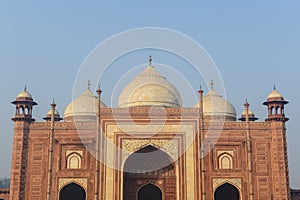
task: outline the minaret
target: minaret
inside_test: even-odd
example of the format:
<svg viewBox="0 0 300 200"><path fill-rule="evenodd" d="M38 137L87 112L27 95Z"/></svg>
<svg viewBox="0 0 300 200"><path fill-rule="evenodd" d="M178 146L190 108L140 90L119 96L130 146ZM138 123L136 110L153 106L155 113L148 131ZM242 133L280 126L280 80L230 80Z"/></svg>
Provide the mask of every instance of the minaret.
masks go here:
<svg viewBox="0 0 300 200"><path fill-rule="evenodd" d="M245 116L246 130L247 128L246 134L246 138L247 154L248 172L249 193L249 200L254 200L254 196L253 181L253 165L252 148L252 139L250 131L250 124L249 119L250 121L249 112L249 107L250 105L246 98L246 101L244 105L245 111Z"/></svg>
<svg viewBox="0 0 300 200"><path fill-rule="evenodd" d="M285 123L289 119L285 117L284 108L285 105L288 104L288 101L285 101L283 95L277 91L274 85L274 89L269 95L266 102L262 103L268 107L268 117L265 121L269 124L271 135L271 163L274 163L272 169L273 180L272 181L273 189L272 187L273 193L273 199L289 199L290 191L289 179L288 162L287 151L286 132L286 128Z"/></svg>
<svg viewBox="0 0 300 200"><path fill-rule="evenodd" d="M100 147L101 129L101 96L102 90L101 90L99 85L98 84L97 95L97 124L96 143L96 147L95 166L95 182L94 195L94 199L97 200L99 199L99 195L100 179L101 181L100 174Z"/></svg>
<svg viewBox="0 0 300 200"><path fill-rule="evenodd" d="M11 102L16 106L16 110L15 115L12 119L14 122L14 138L12 158L12 163L10 195L10 199L25 199L26 169L27 171L28 159L27 157L28 153L28 146L29 128L31 123L36 120L32 117L32 112L33 106L37 105L37 103L33 101L33 98L27 90L25 85L24 90L20 93L18 95L15 101Z"/></svg>
<svg viewBox="0 0 300 200"><path fill-rule="evenodd" d="M51 120L51 131L49 137L49 141L48 158L48 164L47 181L47 200L49 200L53 199L52 196L54 194L50 192L52 192L53 172L53 146L54 142L55 122L55 114L56 108L55 110L56 105L54 99L51 105L51 117L50 122Z"/></svg>
<svg viewBox="0 0 300 200"><path fill-rule="evenodd" d="M200 167L201 171L200 175L201 179L201 198L204 200L206 200L205 181L205 168L204 149L204 120L203 101L203 96L204 90L203 92L201 85L200 88L198 92L199 96L199 118L199 129L198 127L200 134L200 143L199 141L200 147Z"/></svg>

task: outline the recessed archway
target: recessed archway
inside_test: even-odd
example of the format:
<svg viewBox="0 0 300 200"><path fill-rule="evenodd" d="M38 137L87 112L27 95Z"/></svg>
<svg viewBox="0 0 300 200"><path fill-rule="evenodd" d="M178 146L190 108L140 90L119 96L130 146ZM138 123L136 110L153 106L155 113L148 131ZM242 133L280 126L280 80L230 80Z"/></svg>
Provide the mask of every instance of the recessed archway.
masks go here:
<svg viewBox="0 0 300 200"><path fill-rule="evenodd" d="M135 200L138 198L139 200L162 199L168 199L172 200L175 199L176 193L176 174L175 165L172 158L165 152L151 145L142 148L131 155L127 159L124 165L123 172L123 200ZM148 195L152 194L161 198L147 198L147 193Z"/></svg>
<svg viewBox="0 0 300 200"><path fill-rule="evenodd" d="M139 189L138 194L138 200L162 200L162 192L159 187L156 186L152 184L149 184L145 185Z"/></svg>
<svg viewBox="0 0 300 200"><path fill-rule="evenodd" d="M59 194L59 200L86 200L86 193L84 189L80 186L78 184L72 183L71 183L62 188Z"/></svg>
<svg viewBox="0 0 300 200"><path fill-rule="evenodd" d="M240 200L239 193L238 189L234 186L228 183L226 183L217 188L214 194L214 200Z"/></svg>

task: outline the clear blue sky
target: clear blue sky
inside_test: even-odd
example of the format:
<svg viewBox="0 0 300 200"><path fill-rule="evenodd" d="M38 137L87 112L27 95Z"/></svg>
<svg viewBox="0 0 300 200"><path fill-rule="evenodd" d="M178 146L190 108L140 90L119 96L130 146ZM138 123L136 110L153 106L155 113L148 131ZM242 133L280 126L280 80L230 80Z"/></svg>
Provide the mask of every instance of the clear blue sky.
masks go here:
<svg viewBox="0 0 300 200"><path fill-rule="evenodd" d="M300 136L297 125L300 121L300 93L298 92L300 68L299 50L300 44L300 1L276 1L272 0L243 2L239 1L187 1L179 3L175 1L123 1L106 3L99 1L75 1L0 1L0 69L0 88L2 94L0 100L0 158L1 162L0 171L0 177L10 176L11 154L13 138L13 123L9 120L14 114L14 108L10 103L23 88L26 83L30 92L39 104L34 110L34 117L39 121L48 110L52 97L55 97L61 115L72 98L72 89L77 71L87 54L98 44L110 36L129 29L150 26L169 28L185 33L203 45L216 63L224 80L227 93L227 97L236 108L239 116L241 114L245 97L248 97L252 109L261 120L265 119L268 110L261 104L276 83L278 89L290 103L287 107L286 112L290 120L287 124L288 130L288 147L291 184L292 188L300 188L300 161L299 157L300 147ZM140 57L136 63L143 64L145 57ZM104 86L104 99L110 99L105 94ZM130 69L131 65L130 61L126 68ZM195 91L198 85L194 84Z"/></svg>

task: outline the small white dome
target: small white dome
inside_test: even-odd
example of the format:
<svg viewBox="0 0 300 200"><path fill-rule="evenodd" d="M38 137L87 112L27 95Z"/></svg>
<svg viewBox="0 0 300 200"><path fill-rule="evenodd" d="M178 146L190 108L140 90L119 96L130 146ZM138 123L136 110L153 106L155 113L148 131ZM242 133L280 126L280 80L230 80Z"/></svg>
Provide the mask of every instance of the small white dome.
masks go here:
<svg viewBox="0 0 300 200"><path fill-rule="evenodd" d="M97 103L97 99L91 91L90 89L87 89L85 92L70 103L66 108L64 113L64 117L67 122L69 117L95 117L96 115ZM106 106L102 101L100 107L106 107Z"/></svg>
<svg viewBox="0 0 300 200"><path fill-rule="evenodd" d="M16 96L18 97L16 98L32 98L32 96L26 89L26 88Z"/></svg>
<svg viewBox="0 0 300 200"><path fill-rule="evenodd" d="M147 106L152 106L173 107L181 107L181 99L179 94L177 90L166 78L160 75L150 64L144 71L125 87L125 88L120 94L118 103L119 107L124 107Z"/></svg>
<svg viewBox="0 0 300 200"><path fill-rule="evenodd" d="M257 118L252 110L248 109L248 117L249 121L255 121L259 119ZM247 119L246 118L247 113L246 115L246 108L242 113L241 117L237 120L244 121L244 123ZM249 107L249 104L248 105Z"/></svg>
<svg viewBox="0 0 300 200"><path fill-rule="evenodd" d="M226 117L228 121L228 119L235 120L236 118L236 111L232 104L225 99L220 95L212 88L211 89L203 98L203 110L204 116L209 116L207 117L213 116L217 116ZM197 102L196 107L199 107L199 102Z"/></svg>
<svg viewBox="0 0 300 200"><path fill-rule="evenodd" d="M52 114L52 110L50 109L47 113L46 115L51 115ZM54 114L56 115L60 115L58 111L55 109Z"/></svg>
<svg viewBox="0 0 300 200"><path fill-rule="evenodd" d="M248 114L250 115L254 115L253 111L249 109L248 110ZM242 115L246 115L246 111L245 109L242 113Z"/></svg>
<svg viewBox="0 0 300 200"><path fill-rule="evenodd" d="M283 99L283 95L279 92L276 90L276 88L274 88L274 90L268 95L268 99L278 98L279 99Z"/></svg>

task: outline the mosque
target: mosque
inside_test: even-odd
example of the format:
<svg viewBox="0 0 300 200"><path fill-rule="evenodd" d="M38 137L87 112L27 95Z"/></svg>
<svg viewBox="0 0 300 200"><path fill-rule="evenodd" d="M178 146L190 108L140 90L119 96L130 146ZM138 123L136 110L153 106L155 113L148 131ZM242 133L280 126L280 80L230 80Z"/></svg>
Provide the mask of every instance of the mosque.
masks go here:
<svg viewBox="0 0 300 200"><path fill-rule="evenodd" d="M37 122L33 117L33 109L37 104L26 88L20 93L12 103L15 107L15 115L12 119L14 123L14 137L11 174L10 195L9 200L121 200L290 200L290 193L286 133L286 123L289 119L285 116L284 107L288 103L275 87L263 104L266 108L267 118L261 122L249 108L248 101L244 105L244 112L238 117L234 106L220 95L211 82L210 91L204 92L201 88L198 92L199 98L194 107L188 108L182 107L182 101L178 91L170 82L153 67L150 58L148 66L124 88L119 97L118 107L111 108L101 101L101 91L99 87L95 94L89 87L66 107L63 118L58 113L54 100L51 108L44 118L45 121Z"/></svg>

